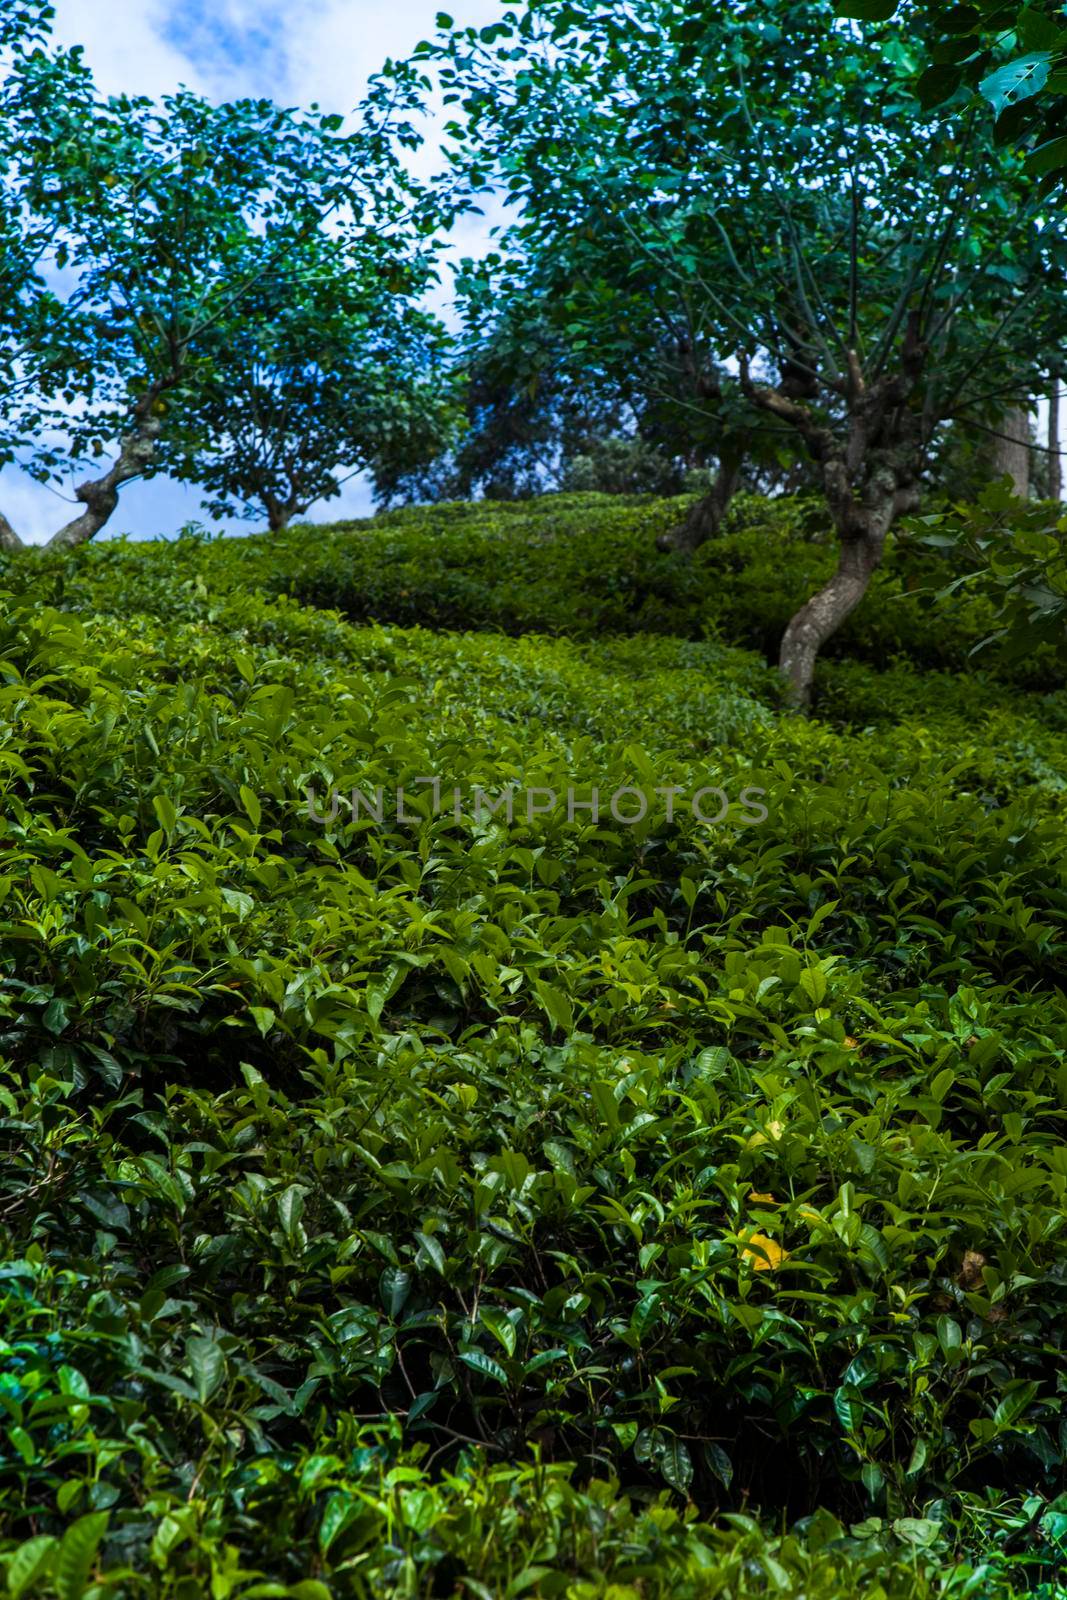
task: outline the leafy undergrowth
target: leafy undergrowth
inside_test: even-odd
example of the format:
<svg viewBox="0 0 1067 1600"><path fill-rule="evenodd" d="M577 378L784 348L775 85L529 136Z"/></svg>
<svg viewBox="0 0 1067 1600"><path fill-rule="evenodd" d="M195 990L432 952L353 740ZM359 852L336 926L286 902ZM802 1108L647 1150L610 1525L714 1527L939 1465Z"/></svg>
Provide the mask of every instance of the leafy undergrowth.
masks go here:
<svg viewBox="0 0 1067 1600"><path fill-rule="evenodd" d="M1065 860L1062 830L1067 694L945 672L949 625L904 598L884 671L841 659L822 674L819 721L786 716L761 656L690 629L561 637L357 624L293 599L297 539L88 549L67 567L30 558L10 564L0 638L0 1104L3 1333L0 1554L10 1595L84 1596L674 1596L1053 1595L1067 1537ZM581 514L646 560L649 528L675 506L547 505L545 547ZM418 567L437 524L421 512L374 533L324 535L323 548L349 576L383 538ZM700 789L724 791L722 821L700 821L690 801ZM576 618L586 604L576 569L553 603ZM442 559L464 539L461 508L445 508ZM788 526L780 536L800 565L824 556ZM304 577L329 567L302 534ZM514 790L513 818L476 806ZM504 606L510 567L484 581ZM726 561L756 536L742 522Z"/></svg>

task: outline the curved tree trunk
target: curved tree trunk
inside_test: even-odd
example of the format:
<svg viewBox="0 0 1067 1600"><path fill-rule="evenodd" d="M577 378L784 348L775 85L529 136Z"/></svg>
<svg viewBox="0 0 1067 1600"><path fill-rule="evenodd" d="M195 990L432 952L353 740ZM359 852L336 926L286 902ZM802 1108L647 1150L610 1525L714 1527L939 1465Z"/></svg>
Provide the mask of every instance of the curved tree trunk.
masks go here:
<svg viewBox="0 0 1067 1600"><path fill-rule="evenodd" d="M156 452L160 431L160 422L154 414L154 406L166 385L155 386L140 399L134 409L134 427L121 443L118 457L109 471L101 478L84 482L75 491L75 496L86 508L82 514L65 525L46 543L52 549L71 549L91 539L107 522L117 507L121 485L141 476L150 465Z"/></svg>
<svg viewBox="0 0 1067 1600"><path fill-rule="evenodd" d="M921 420L907 403L926 355L912 323L905 337L899 373L866 383L857 351L848 350L848 375L839 382L837 391L847 404L847 427L842 438L807 406L780 390L750 380L747 358L741 361L741 388L754 403L798 430L821 473L826 502L840 542L838 566L830 580L800 608L787 626L780 646L779 667L787 682L790 703L801 710L809 707L818 652L865 596L872 575L881 562L886 537L898 515L918 508L923 445Z"/></svg>
<svg viewBox="0 0 1067 1600"><path fill-rule="evenodd" d="M689 556L706 541L718 537L725 515L739 482L745 455L739 441L729 439L724 442L720 452L718 472L714 483L708 493L694 504L682 522L657 537L657 548L667 551L674 550Z"/></svg>
<svg viewBox="0 0 1067 1600"><path fill-rule="evenodd" d="M832 492L826 495L841 539L838 566L831 579L796 612L786 629L780 646L779 667L788 684L788 700L795 708L806 710L810 704L816 658L824 643L836 632L862 600L883 557L886 537L899 515L918 509L921 502L916 461L909 462L906 450L897 459L895 471L883 465L869 474L866 499L838 501Z"/></svg>
<svg viewBox="0 0 1067 1600"><path fill-rule="evenodd" d="M885 535L881 538L846 539L841 545L837 569L824 587L811 597L791 619L782 638L779 657L779 667L789 686L788 699L797 708L806 708L810 702L816 659L823 645L839 628L864 597L874 572L881 561Z"/></svg>

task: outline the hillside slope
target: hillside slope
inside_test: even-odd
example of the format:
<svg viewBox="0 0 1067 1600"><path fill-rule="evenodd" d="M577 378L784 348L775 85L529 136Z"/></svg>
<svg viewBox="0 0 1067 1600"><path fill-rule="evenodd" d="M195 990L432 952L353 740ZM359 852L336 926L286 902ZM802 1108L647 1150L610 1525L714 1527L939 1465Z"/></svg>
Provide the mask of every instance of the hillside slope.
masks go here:
<svg viewBox="0 0 1067 1600"><path fill-rule="evenodd" d="M977 602L933 609L937 557L903 544L823 672L815 719L787 715L764 655L776 625L831 557L804 506L742 502L731 533L690 568L652 547L677 504L560 497L515 507L446 507L267 539L89 546L67 563L25 556L4 567L0 707L4 903L0 928L0 1224L4 1303L0 1550L13 1596L572 1596L992 1596L1054 1581L1067 1530L1064 1352L1067 1213L1064 786L1067 781L1067 696L1036 659L1006 678L962 670L989 621Z"/></svg>

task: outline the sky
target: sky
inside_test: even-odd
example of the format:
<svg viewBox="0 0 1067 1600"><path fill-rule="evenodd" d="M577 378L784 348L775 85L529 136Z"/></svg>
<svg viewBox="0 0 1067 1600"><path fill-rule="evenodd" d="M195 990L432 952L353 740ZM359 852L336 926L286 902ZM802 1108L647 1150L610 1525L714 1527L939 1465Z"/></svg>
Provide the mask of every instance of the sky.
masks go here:
<svg viewBox="0 0 1067 1600"><path fill-rule="evenodd" d="M159 96L184 85L218 101L251 94L297 107L317 100L325 111L349 112L360 101L367 79L390 56L402 58L433 31L440 0L201 0L55 0L55 39L65 45L80 44L103 93L134 92ZM159 478L127 485L104 536L158 537L174 534L188 520L252 532L256 523L220 523L201 510L198 490ZM52 489L33 483L13 468L0 471L0 507L25 540L41 543L77 509ZM312 508L309 521L370 514L373 505L367 483L357 478L344 487L342 497ZM459 24L483 25L502 14L502 0L450 0L449 10ZM476 254L486 245L491 218L469 218L456 236L455 254Z"/></svg>

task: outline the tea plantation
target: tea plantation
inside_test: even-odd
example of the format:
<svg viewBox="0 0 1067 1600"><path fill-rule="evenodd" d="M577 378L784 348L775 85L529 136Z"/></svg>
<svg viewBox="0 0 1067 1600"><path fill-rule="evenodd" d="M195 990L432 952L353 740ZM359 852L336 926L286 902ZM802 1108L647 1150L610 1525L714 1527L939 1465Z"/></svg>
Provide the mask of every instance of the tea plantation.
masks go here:
<svg viewBox="0 0 1067 1600"><path fill-rule="evenodd" d="M905 534L823 666L811 719L786 712L765 652L834 556L805 502L738 499L728 533L687 563L654 547L679 503L589 496L426 509L264 538L86 545L66 559L19 553L0 570L0 1033L0 1580L8 1595L70 1600L558 1596L573 1600L1060 1596L1067 1559L1067 878L1067 692L1050 659L976 668L991 619L976 598L935 603L942 558ZM731 802L722 821L700 821L689 798L713 787Z"/></svg>

